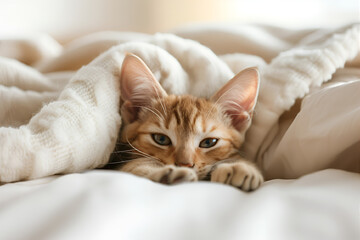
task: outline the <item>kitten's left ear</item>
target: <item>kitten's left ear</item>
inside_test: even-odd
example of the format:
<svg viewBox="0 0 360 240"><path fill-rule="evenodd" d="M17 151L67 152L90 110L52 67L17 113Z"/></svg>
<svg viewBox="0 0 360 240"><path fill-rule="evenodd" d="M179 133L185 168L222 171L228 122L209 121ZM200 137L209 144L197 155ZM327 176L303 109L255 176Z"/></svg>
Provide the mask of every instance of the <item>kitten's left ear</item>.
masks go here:
<svg viewBox="0 0 360 240"><path fill-rule="evenodd" d="M213 101L221 105L227 114L231 117L233 126L240 132L244 134L250 125L253 113L256 103L259 90L259 71L255 68L249 68L242 71L236 75L219 90L211 99Z"/></svg>
<svg viewBox="0 0 360 240"><path fill-rule="evenodd" d="M136 120L138 116L139 109L150 105L152 99L159 99L163 97L167 96L167 94L156 79L152 72L147 66L140 58L133 54L127 53L124 59L121 70L120 84L121 98L123 102L121 109L122 118L123 118L125 122L132 122Z"/></svg>

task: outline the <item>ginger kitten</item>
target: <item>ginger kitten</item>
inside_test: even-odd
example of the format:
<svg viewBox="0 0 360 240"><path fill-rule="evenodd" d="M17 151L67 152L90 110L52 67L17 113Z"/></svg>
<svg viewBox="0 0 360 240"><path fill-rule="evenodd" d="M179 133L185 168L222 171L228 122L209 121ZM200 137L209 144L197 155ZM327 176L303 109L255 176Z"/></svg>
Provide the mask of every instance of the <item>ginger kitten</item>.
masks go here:
<svg viewBox="0 0 360 240"><path fill-rule="evenodd" d="M186 95L182 96L168 95L157 81L152 73L143 61L135 55L128 54L123 61L120 84L121 92L121 113L123 124L119 138L121 150L119 156L130 155L131 160L117 159L112 162L122 162L118 170L131 173L162 183L171 184L186 181L193 181L209 179L214 182L219 182L237 187L245 191L256 190L264 180L260 170L251 162L241 157L238 151L244 140L244 135L250 124L253 111L257 98L259 83L259 76L257 70L253 68L247 69L239 73L226 84L213 96L209 100Z"/></svg>

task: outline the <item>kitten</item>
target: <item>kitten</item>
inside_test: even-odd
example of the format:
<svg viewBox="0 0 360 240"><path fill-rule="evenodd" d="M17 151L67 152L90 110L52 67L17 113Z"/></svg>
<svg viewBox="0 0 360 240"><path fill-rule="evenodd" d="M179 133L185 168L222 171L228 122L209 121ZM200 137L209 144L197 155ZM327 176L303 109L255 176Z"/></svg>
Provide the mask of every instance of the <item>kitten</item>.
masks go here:
<svg viewBox="0 0 360 240"><path fill-rule="evenodd" d="M256 190L264 180L260 170L251 162L241 157L239 153L239 149L244 140L244 135L250 124L253 111L257 98L259 82L257 69L252 68L246 69L238 74L226 84L213 96L209 100L192 96L182 96L168 95L157 81L152 73L143 61L135 55L128 54L123 61L120 84L121 92L121 114L123 121L123 126L119 138L122 145L128 149L120 152L130 154L131 160L123 160L123 164L117 169L150 179L153 181L168 184L172 184L185 181L194 181L208 179L212 181L231 185L246 191Z"/></svg>

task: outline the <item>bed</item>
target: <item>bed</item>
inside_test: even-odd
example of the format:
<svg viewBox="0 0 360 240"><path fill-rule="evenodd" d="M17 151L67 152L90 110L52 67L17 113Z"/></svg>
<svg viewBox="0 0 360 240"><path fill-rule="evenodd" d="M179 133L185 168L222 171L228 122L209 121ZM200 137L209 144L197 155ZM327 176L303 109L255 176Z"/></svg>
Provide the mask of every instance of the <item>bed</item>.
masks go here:
<svg viewBox="0 0 360 240"><path fill-rule="evenodd" d="M76 39L63 46L46 34L24 35L15 37L5 36L0 39L0 180L0 239L226 239L360 239L360 24L354 24L332 29L313 29L293 30L261 25L225 25L191 26L168 33L148 34L118 32L99 32ZM242 192L235 188L210 182L185 183L172 186L166 186L125 173L101 169L111 156L121 124L119 112L119 74L122 61L127 51L136 54L144 60L167 92L208 97L236 73L247 67L258 67L261 77L260 91L252 124L246 135L246 140L241 151L262 168L267 180L259 190L249 193Z"/></svg>

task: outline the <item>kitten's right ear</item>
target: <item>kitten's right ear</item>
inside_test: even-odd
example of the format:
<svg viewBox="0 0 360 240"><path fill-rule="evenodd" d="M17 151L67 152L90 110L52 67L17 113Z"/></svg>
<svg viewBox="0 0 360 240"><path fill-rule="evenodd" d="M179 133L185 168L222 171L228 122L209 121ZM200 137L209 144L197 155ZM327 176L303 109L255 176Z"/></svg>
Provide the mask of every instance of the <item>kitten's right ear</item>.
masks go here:
<svg viewBox="0 0 360 240"><path fill-rule="evenodd" d="M121 70L120 84L121 98L123 102L121 109L121 114L123 119L127 122L134 122L137 118L138 112L141 107L148 106L153 98L162 98L168 95L155 78L150 69L146 65L140 58L133 54L127 54L124 59Z"/></svg>
<svg viewBox="0 0 360 240"><path fill-rule="evenodd" d="M244 70L237 74L220 89L211 99L215 102L221 105L227 114L231 117L233 126L240 132L243 134L247 130L250 125L253 113L258 96L260 79L258 70L255 68L249 68Z"/></svg>

